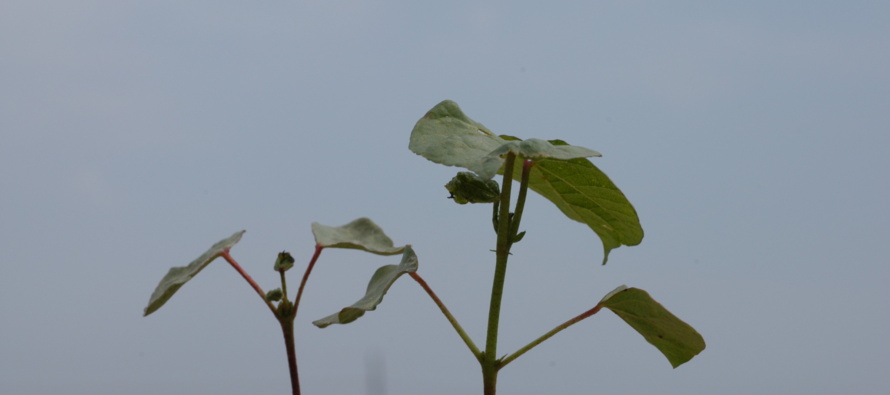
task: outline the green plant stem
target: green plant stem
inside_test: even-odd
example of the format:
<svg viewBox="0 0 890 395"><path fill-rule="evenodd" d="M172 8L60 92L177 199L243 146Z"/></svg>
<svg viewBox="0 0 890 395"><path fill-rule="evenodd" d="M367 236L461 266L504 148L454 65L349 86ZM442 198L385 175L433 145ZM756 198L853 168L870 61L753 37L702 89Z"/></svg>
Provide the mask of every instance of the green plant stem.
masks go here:
<svg viewBox="0 0 890 395"><path fill-rule="evenodd" d="M267 306L269 307L273 314L276 314L277 309L275 307L270 301L266 300L265 293L262 289L251 277L237 262L229 253L229 249L225 249L220 255L228 262L229 262L232 266L251 286L258 294Z"/></svg>
<svg viewBox="0 0 890 395"><path fill-rule="evenodd" d="M533 348L539 344L572 325L597 313L602 307L599 303L595 307L575 317L556 327L503 359L500 364L501 368Z"/></svg>
<svg viewBox="0 0 890 395"><path fill-rule="evenodd" d="M294 317L296 316L300 303L303 292L310 274L324 247L320 244L316 244L314 253L305 271L303 276L294 301L294 306L293 313Z"/></svg>
<svg viewBox="0 0 890 395"><path fill-rule="evenodd" d="M482 361L482 354L476 345L462 327L457 320L450 312L444 304L423 279L420 275L415 272L409 272L408 274L422 287L433 300L452 325L458 334L471 351L476 359L481 363Z"/></svg>
<svg viewBox="0 0 890 395"><path fill-rule="evenodd" d="M292 390L292 395L300 395L300 388L298 374L297 361L295 349L294 332L294 319L295 315L290 311L290 304L285 300L281 303L288 308L283 309L282 314L278 316L284 338L287 351Z"/></svg>
<svg viewBox="0 0 890 395"><path fill-rule="evenodd" d="M279 270L280 275L281 283L282 294L283 300L288 300L287 295L286 281L285 270Z"/></svg>
<svg viewBox="0 0 890 395"><path fill-rule="evenodd" d="M510 233L510 240L511 244L516 241L515 238L519 232L519 227L524 209L524 205L526 200L531 169L534 163L531 159L526 159L523 163L519 192L518 193L516 206L514 215L511 222Z"/></svg>
<svg viewBox="0 0 890 395"><path fill-rule="evenodd" d="M265 298L265 293L259 285L250 277L230 254L227 248L220 255L233 266L260 296L278 320L281 326L286 346L293 395L300 395L300 391L295 350L294 333L294 321L296 310L287 300L286 295L277 308L269 301ZM282 270L282 283L284 286L284 276ZM317 252L315 258L317 258Z"/></svg>
<svg viewBox="0 0 890 395"><path fill-rule="evenodd" d="M280 323L284 337L287 352L293 395L299 395L300 391L295 347L294 332L294 322L303 292L309 276L317 261L324 246L316 244L314 253L304 272L298 291L293 304L288 301L287 296L286 283L284 271L280 271L282 286L283 299L279 306L279 310L276 316Z"/></svg>
<svg viewBox="0 0 890 395"><path fill-rule="evenodd" d="M496 391L496 385L499 362L497 358L497 345L500 310L507 265L511 244L511 221L509 211L513 169L516 155L508 152L504 165L503 184L501 188L500 211L498 218L498 226L496 250L496 264L493 282L486 339L486 348L481 363L484 391L484 395L494 395Z"/></svg>

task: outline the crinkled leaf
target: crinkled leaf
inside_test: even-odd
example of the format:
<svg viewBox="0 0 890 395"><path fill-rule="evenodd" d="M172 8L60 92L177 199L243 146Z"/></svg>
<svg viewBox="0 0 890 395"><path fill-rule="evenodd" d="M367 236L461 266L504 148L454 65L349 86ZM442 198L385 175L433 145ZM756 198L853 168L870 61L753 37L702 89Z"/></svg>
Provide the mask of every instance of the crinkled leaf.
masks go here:
<svg viewBox="0 0 890 395"><path fill-rule="evenodd" d="M272 290L271 290L266 293L265 298L268 301L272 302L276 302L280 301L283 297L283 292L281 288L277 288Z"/></svg>
<svg viewBox="0 0 890 395"><path fill-rule="evenodd" d="M176 267L172 267L162 279L152 294L148 304L144 311L144 317L155 311L165 304L179 288L196 275L213 260L219 256L226 250L238 243L245 232L243 230L234 234L228 238L222 240L215 244L198 258L194 260L186 266Z"/></svg>
<svg viewBox="0 0 890 395"><path fill-rule="evenodd" d="M445 100L435 106L417 122L411 134L409 145L411 151L433 162L445 165L462 167L480 174L488 174L487 178L491 178L501 165L502 159L498 158L483 164L483 159L491 152L504 144L506 141L495 135L483 125L467 117L455 102L449 100Z"/></svg>
<svg viewBox="0 0 890 395"><path fill-rule="evenodd" d="M705 349L705 342L701 335L692 327L675 316L653 299L643 290L623 286L611 292L600 302L601 306L610 309L627 323L660 351L669 361L674 368L688 361Z"/></svg>
<svg viewBox="0 0 890 395"><path fill-rule="evenodd" d="M587 159L579 158L567 160L547 159L536 159L529 178L529 188L551 201L569 218L585 224L599 236L603 244L604 253L603 264L607 262L610 251L622 245L632 246L641 243L643 236L643 231L635 209L625 196L610 179ZM513 174L515 180L520 180L522 161L517 159ZM562 140L551 140L554 146L566 145Z"/></svg>
<svg viewBox="0 0 890 395"><path fill-rule="evenodd" d="M317 244L327 248L337 248L358 249L381 255L394 255L403 252L405 246L395 247L392 240L385 234L381 228L368 218L359 218L343 226L333 227L322 225L318 223L311 223L312 231Z"/></svg>
<svg viewBox="0 0 890 395"><path fill-rule="evenodd" d="M346 324L354 321L363 315L367 311L375 310L377 306L381 303L385 294L398 277L405 273L416 272L418 265L418 260L413 250L410 245L405 247L401 262L399 265L386 265L379 268L372 277L367 287L365 296L352 305L344 308L340 311L327 317L314 321L313 324L320 328L324 328L332 324Z"/></svg>
<svg viewBox="0 0 890 395"><path fill-rule="evenodd" d="M472 172L460 172L444 186L451 194L451 196L457 204L476 203L492 203L499 200L500 196L499 184L494 180L483 178Z"/></svg>

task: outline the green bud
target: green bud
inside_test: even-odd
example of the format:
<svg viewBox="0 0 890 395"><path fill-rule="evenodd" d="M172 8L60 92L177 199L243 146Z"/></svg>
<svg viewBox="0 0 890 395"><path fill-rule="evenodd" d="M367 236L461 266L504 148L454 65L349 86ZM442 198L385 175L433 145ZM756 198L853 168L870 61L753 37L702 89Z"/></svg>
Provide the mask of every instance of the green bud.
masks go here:
<svg viewBox="0 0 890 395"><path fill-rule="evenodd" d="M517 234L512 241L513 243L517 243L522 240L526 233L527 232L523 231Z"/></svg>
<svg viewBox="0 0 890 395"><path fill-rule="evenodd" d="M494 180L482 178L474 173L468 172L460 172L444 186L451 194L450 198L459 204L474 203L490 203L498 201L500 197L500 192L498 183Z"/></svg>
<svg viewBox="0 0 890 395"><path fill-rule="evenodd" d="M267 301L274 302L281 300L283 296L283 292L280 288L276 288L267 292L265 297Z"/></svg>
<svg viewBox="0 0 890 395"><path fill-rule="evenodd" d="M291 254L285 251L281 251L283 252L279 253L274 266L274 270L279 271L286 271L293 267L295 261Z"/></svg>

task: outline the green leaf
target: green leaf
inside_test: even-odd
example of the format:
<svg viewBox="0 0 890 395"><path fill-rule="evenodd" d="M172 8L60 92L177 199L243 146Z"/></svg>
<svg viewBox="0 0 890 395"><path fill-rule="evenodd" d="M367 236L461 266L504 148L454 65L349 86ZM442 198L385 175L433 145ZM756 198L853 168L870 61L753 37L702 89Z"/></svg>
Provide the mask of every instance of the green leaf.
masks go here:
<svg viewBox="0 0 890 395"><path fill-rule="evenodd" d="M590 157L601 157L602 155L596 151L582 147L564 144L554 144L550 142L538 139L532 138L525 140L519 140L514 137L515 140L507 142L487 155L490 156L502 156L510 152L528 158L536 159L539 158L547 158L565 160ZM554 141L561 142L561 140L555 140Z"/></svg>
<svg viewBox="0 0 890 395"><path fill-rule="evenodd" d="M385 234L381 228L368 218L359 218L345 225L338 227L325 226L318 223L311 223L312 230L316 243L326 248L337 248L358 249L380 255L393 255L402 253L405 247L395 247L391 239Z"/></svg>
<svg viewBox="0 0 890 395"><path fill-rule="evenodd" d="M648 293L639 289L622 286L606 295L600 303L602 307L608 308L620 317L660 351L669 361L674 368L688 361L705 349L705 342L701 335L693 328L672 314L660 304L651 298Z"/></svg>
<svg viewBox="0 0 890 395"><path fill-rule="evenodd" d="M265 298L267 301L274 302L280 301L283 297L283 292L281 288L278 288L271 290L266 293Z"/></svg>
<svg viewBox="0 0 890 395"><path fill-rule="evenodd" d="M409 145L411 151L433 162L449 166L459 166L475 172L481 175L488 174L483 178L491 178L501 165L503 159L497 158L493 161L483 162L487 155L505 143L506 141L495 135L483 125L471 119L462 112L456 102L445 100L435 106L417 122L411 134Z"/></svg>
<svg viewBox="0 0 890 395"><path fill-rule="evenodd" d="M365 314L365 312L375 310L377 306L381 303L384 296L393 283L404 273L415 272L418 266L418 260L413 250L410 245L405 247L402 259L399 265L388 265L380 267L373 275L367 287L365 296L352 305L344 308L339 312L313 322L313 324L320 328L324 328L332 324L346 324L354 321Z"/></svg>
<svg viewBox="0 0 890 395"><path fill-rule="evenodd" d="M242 230L225 239L218 242L211 247L199 257L186 266L176 267L172 267L162 279L152 294L148 304L144 311L144 317L155 311L165 304L179 288L196 275L213 260L239 242L245 231Z"/></svg>
<svg viewBox="0 0 890 395"><path fill-rule="evenodd" d="M560 140L545 141L536 139L523 140L507 135L496 136L482 125L466 116L454 102L445 100L434 107L414 126L409 147L412 151L436 163L467 168L487 179L498 173L502 173L503 155L509 152L519 154L521 158L532 158L536 162L531 171L529 188L553 202L568 218L585 224L599 236L603 244L604 252L603 265L607 262L611 250L624 245L631 246L639 244L643 237L643 231L634 208L624 195L606 175L584 157L599 156L598 152L581 147L571 146ZM522 160L517 160L513 178L520 181Z"/></svg>
<svg viewBox="0 0 890 395"><path fill-rule="evenodd" d="M604 253L603 264L607 262L610 251L622 245L630 246L637 245L643 240L643 230L635 209L625 196L608 177L588 160L584 159L560 160L542 159L536 160L529 177L529 188L551 201L569 218L585 224L599 236L603 244ZM521 178L521 170L514 171L515 180ZM517 160L517 165L521 166L521 162Z"/></svg>

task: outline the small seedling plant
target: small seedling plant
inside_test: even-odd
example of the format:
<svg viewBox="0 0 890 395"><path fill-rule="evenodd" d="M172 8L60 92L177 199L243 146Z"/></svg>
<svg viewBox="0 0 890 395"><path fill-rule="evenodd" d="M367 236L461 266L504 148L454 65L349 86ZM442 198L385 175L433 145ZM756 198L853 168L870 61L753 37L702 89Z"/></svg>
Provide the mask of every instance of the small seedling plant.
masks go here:
<svg viewBox="0 0 890 395"><path fill-rule="evenodd" d="M351 323L377 307L392 284L405 274L419 284L440 310L480 365L484 395L495 395L498 373L512 362L554 335L606 308L617 315L660 351L675 369L705 349L705 342L696 330L672 314L643 290L622 285L609 292L594 306L560 324L517 350L498 356L498 334L505 277L512 246L522 240L527 232L520 230L528 190L536 192L553 203L569 218L587 225L602 241L604 253L602 264L606 264L611 251L617 247L638 245L642 241L643 232L635 209L610 179L586 158L601 156L598 152L558 140L522 139L497 134L465 115L455 102L446 100L435 106L417 122L411 134L409 149L432 162L465 168L444 185L450 197L457 204L491 204L492 210L490 221L496 235L494 271L484 347L480 348L418 272L418 258L411 245L397 246L371 219L361 218L339 227L311 224L316 245L293 299L289 298L286 275L296 261L287 251L279 253L272 268L280 274L280 287L265 292L230 254L230 250L242 237L244 230L222 240L186 266L171 268L155 289L144 312L145 317L163 306L177 290L216 258L222 257L247 281L278 321L284 337L293 395L300 394L294 335L294 323L307 281L322 251L327 248L356 249L379 255L401 255L400 263L382 266L375 271L362 298L337 312L312 323L319 328ZM502 175L500 185L495 179Z"/></svg>

